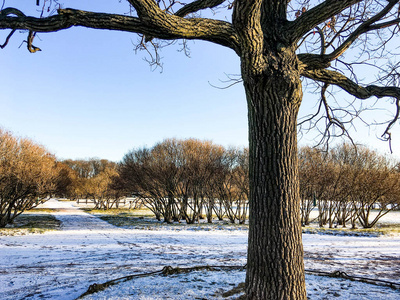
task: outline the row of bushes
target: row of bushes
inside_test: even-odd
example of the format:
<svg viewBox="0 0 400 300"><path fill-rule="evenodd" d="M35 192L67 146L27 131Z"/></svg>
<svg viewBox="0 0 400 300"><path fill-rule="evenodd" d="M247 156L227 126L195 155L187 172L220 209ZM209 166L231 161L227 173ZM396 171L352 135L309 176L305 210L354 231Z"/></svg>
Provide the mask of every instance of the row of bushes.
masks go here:
<svg viewBox="0 0 400 300"><path fill-rule="evenodd" d="M349 223L354 229L357 221L364 228L371 228L377 223L379 219L390 211L400 207L400 171L398 163L364 147L355 147L351 145L344 144L325 152L318 149L305 147L299 150L299 161L302 222L305 226L311 222L310 213L316 206L318 210L318 222L321 227L327 224L331 228L338 225L344 227ZM376 214L372 217L371 210L375 210Z"/></svg>
<svg viewBox="0 0 400 300"><path fill-rule="evenodd" d="M193 139L185 140L168 139L156 145L150 149L146 148L134 150L125 155L118 168L119 175L114 182L114 187L134 195L142 200L145 205L153 211L157 219L169 222L184 220L188 223L198 222L200 218L206 218L210 224L215 214L221 221L225 216L232 222L244 223L247 217L249 188L248 177L248 150L232 148L228 149L206 141L201 141Z"/></svg>
<svg viewBox="0 0 400 300"><path fill-rule="evenodd" d="M67 197L71 199L89 199L94 202L96 208L103 209L117 207L121 198L134 196L137 201L150 209L158 219L166 222L183 221L190 223L198 222L202 218L206 218L211 223L214 215L219 219L227 218L232 222L244 223L248 215L249 181L248 177L249 163L247 149L225 148L207 141L167 139L151 148L135 149L126 154L119 164L99 159L58 161L44 148L27 139L15 138L8 132L0 131L0 227L4 227L23 211L31 208L46 200L49 196ZM318 221L320 226L332 226L351 224L354 228L358 221L365 229L374 226L379 219L390 210L398 208L400 201L400 169L395 162L368 149L343 144L327 152L318 149L306 147L299 149L299 160L301 207L301 218L304 225L311 223L311 211L318 207ZM371 219L371 209L377 209L378 213Z"/></svg>
<svg viewBox="0 0 400 300"><path fill-rule="evenodd" d="M68 198L72 200L83 199L94 201L95 209L108 209L118 207L120 199L127 195L118 189L114 189L112 185L114 178L118 177L117 164L113 162L103 159L97 159L94 158L86 160L64 160L62 164L66 170L64 183L68 183L58 190L58 196Z"/></svg>
<svg viewBox="0 0 400 300"><path fill-rule="evenodd" d="M115 168L118 175L108 179L107 189L98 189L98 198L86 188L86 196L94 198L97 206L105 208L118 204L118 196L126 195L135 196L137 201L149 207L158 219L171 222L184 220L188 223L198 222L200 218L205 218L211 223L213 215L220 219L227 218L232 222L244 223L248 214L248 202L249 184L247 175L249 166L247 149L226 149L213 143L196 140L183 140L168 139L150 148L131 150ZM381 217L390 211L399 207L400 175L396 162L366 148L343 144L326 152L316 148L304 147L299 150L300 191L301 199L301 218L304 225L311 223L311 211L318 210L317 220L320 226L345 226L349 224L354 228L358 222L364 228L373 227ZM96 181L98 174L85 182ZM377 212L372 218L372 209ZM86 164L94 164L88 160Z"/></svg>
<svg viewBox="0 0 400 300"><path fill-rule="evenodd" d="M66 160L61 163L63 170L61 183L56 191L58 196L73 199L85 199L95 203L95 209L107 209L118 207L121 198L134 196L136 204L144 205L152 211L158 220L162 220L166 222L183 221L190 223L198 222L202 218L207 218L207 222L212 222L214 216L221 220L226 217L232 222L244 223L248 214L248 149L226 149L210 142L191 139L185 141L173 139L168 139L152 147L133 150L125 155L123 159L118 165L110 161L97 159L81 160Z"/></svg>

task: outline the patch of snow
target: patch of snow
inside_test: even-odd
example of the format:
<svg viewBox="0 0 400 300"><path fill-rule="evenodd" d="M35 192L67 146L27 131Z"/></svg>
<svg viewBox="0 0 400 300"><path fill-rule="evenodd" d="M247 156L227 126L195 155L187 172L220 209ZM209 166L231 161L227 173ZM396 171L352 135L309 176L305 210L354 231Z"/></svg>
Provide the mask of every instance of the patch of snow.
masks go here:
<svg viewBox="0 0 400 300"><path fill-rule="evenodd" d="M69 202L64 201L50 200L43 205L48 208L56 208L55 217L63 222L62 230L24 236L0 236L0 299L14 300L21 299L75 299L86 291L91 284L104 282L125 276L159 270L168 265L175 267L189 267L197 265L245 265L247 248L247 230L184 230L172 231L161 228L157 230L146 230L118 228L92 215L85 213ZM352 275L358 275L400 282L400 237L355 237L303 234L306 269L315 269L330 272L340 270ZM128 289L120 295L112 294L123 290L122 284L107 289L104 293L94 294L91 299L153 299L160 294L165 299L164 291L174 299L196 299L186 293L192 291L195 296L210 299L208 295L231 289L232 285L244 280L244 272L210 272L182 274L171 277L159 277L136 279L125 283ZM400 295L398 291L376 286L345 280L314 276L307 276L308 294L314 299L400 299ZM378 297L362 298L364 293L375 289ZM180 289L181 297L173 291L176 285ZM330 296L329 292L338 293L338 298L334 294ZM194 278L204 278L204 283Z"/></svg>
<svg viewBox="0 0 400 300"><path fill-rule="evenodd" d="M230 290L245 280L245 271L197 271L186 274L182 274L166 276L155 276L139 278L110 287L103 291L82 298L85 300L130 299L146 300L150 299L159 300L210 299L237 299L240 294L229 297L222 297L223 293ZM342 279L310 275L306 275L306 279L307 295L309 299L318 300L334 299L343 300L368 300L372 299L381 300L398 300L400 296L400 292L387 287L377 286L369 284Z"/></svg>

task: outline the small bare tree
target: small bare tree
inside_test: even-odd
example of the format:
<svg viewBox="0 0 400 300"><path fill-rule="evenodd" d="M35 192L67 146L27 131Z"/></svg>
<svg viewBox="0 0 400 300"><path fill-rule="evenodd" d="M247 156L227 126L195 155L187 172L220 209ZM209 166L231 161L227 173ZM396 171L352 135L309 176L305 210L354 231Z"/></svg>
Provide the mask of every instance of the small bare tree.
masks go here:
<svg viewBox="0 0 400 300"><path fill-rule="evenodd" d="M27 139L17 138L10 133L0 129L0 227L4 227L9 224L19 215L23 212L32 208L43 202L55 191L58 172L55 157L44 148Z"/></svg>

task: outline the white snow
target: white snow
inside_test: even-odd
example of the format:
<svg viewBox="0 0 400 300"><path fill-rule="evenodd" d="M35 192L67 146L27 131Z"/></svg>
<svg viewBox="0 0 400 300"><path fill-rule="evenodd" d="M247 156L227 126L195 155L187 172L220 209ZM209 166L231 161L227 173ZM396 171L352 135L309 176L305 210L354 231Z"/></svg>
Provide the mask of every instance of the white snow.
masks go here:
<svg viewBox="0 0 400 300"><path fill-rule="evenodd" d="M246 264L247 230L177 230L160 229L156 231L118 228L80 210L71 203L52 199L45 203L45 207L58 208L58 212L53 214L63 223L62 230L22 236L0 236L0 299L75 299L86 291L91 284L104 282L129 275L160 270L165 266L180 267L188 267L202 265L242 265ZM350 275L357 275L388 280L400 283L400 236L364 237L357 237L311 234L304 234L305 268L332 272L338 270L343 271ZM139 278L119 284L85 298L86 299L219 299L222 291L226 291L232 288L234 284L244 281L245 272L241 271L221 271L217 272L198 271L190 273L167 276L156 276ZM347 280L307 275L307 291L310 299L400 299L400 291L384 287Z"/></svg>

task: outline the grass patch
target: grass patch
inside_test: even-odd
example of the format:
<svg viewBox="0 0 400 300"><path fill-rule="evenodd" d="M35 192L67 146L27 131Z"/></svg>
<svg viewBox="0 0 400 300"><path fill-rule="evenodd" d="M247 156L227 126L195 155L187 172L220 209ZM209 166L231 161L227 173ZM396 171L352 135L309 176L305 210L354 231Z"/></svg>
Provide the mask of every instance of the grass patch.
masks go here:
<svg viewBox="0 0 400 300"><path fill-rule="evenodd" d="M365 236L376 237L384 235L396 235L400 234L400 225L388 225L384 227L382 226L371 228L358 228L354 229L348 228L332 228L306 227L302 228L303 233L314 234L340 235L343 236Z"/></svg>
<svg viewBox="0 0 400 300"><path fill-rule="evenodd" d="M181 223L177 222L171 223L169 224L162 221L158 221L154 218L136 217L131 216L115 215L103 215L98 217L102 218L101 219L115 226L129 229L150 230L166 230L179 231L184 230L203 231L226 230L232 231L235 230L248 230L248 225L238 224L233 224L226 220L222 221L218 221L214 220L213 223L206 223L204 222L192 224L187 224L183 219Z"/></svg>
<svg viewBox="0 0 400 300"><path fill-rule="evenodd" d="M115 208L106 210L102 209L80 208L88 213L92 214L109 223L115 226L120 227L129 228L133 228L137 226L145 226L143 227L152 226L157 226L158 221L155 219L154 215L150 210L146 209L138 209L132 210L125 208Z"/></svg>
<svg viewBox="0 0 400 300"><path fill-rule="evenodd" d="M380 232L384 235L396 235L400 234L400 224L377 224L379 225L375 228L370 229L373 230Z"/></svg>
<svg viewBox="0 0 400 300"><path fill-rule="evenodd" d="M170 224L157 220L152 213L147 210L129 210L121 209L115 210L86 210L95 215L101 219L115 226L128 229L151 230L171 230L175 231L186 230L202 230L206 231L217 230L248 230L248 225L238 224L232 224L227 220L219 221L214 219L212 224L206 222L205 218L199 222L201 223L187 224L183 219L180 223L176 222Z"/></svg>
<svg viewBox="0 0 400 300"><path fill-rule="evenodd" d="M125 208L120 208L116 209L116 208L106 210L102 209L80 208L86 212L93 214L100 217L103 216L111 216L130 217L154 218L154 215L150 210L146 209L138 209L132 210Z"/></svg>
<svg viewBox="0 0 400 300"><path fill-rule="evenodd" d="M59 230L61 222L51 215L47 215L33 214L26 213L19 216L14 220L13 224L9 224L6 228L0 228L0 235L5 235L10 236L32 234L39 234L43 233L47 231L55 230Z"/></svg>
<svg viewBox="0 0 400 300"><path fill-rule="evenodd" d="M205 220L199 224L187 224L184 220L180 223L169 224L156 220L153 213L148 209L133 209L123 208L106 210L89 208L80 208L83 210L94 215L115 226L130 229L155 230L240 230L247 230L249 225L231 224L228 220L220 221L214 219L212 224L205 223ZM320 228L315 224L310 225L312 226L303 227L303 233L314 234L340 235L345 236L366 236L375 237L385 235L400 235L400 224L379 224L375 227L370 229L365 229L359 228L355 229L347 228Z"/></svg>
<svg viewBox="0 0 400 300"><path fill-rule="evenodd" d="M157 226L156 222L150 219L144 219L144 217L136 217L131 215L125 214L127 215L109 215L101 214L103 215L98 215L99 218L113 225L118 227L122 227L126 228L138 226Z"/></svg>
<svg viewBox="0 0 400 300"><path fill-rule="evenodd" d="M53 213L59 211L60 211L60 209L54 208L42 208L36 207L31 209L28 211L28 215L30 213L35 214L39 214L43 213L44 214Z"/></svg>

